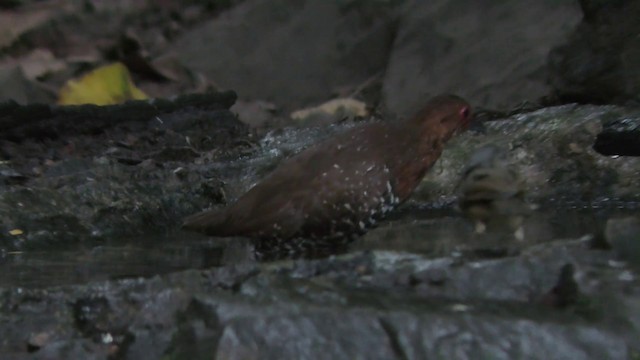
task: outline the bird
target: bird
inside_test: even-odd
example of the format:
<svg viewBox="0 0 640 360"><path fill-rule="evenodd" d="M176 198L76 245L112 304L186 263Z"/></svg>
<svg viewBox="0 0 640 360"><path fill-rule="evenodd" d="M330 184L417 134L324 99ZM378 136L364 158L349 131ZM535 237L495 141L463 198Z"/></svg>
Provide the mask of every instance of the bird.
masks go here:
<svg viewBox="0 0 640 360"><path fill-rule="evenodd" d="M353 128L310 147L284 161L273 171L227 208L208 210L186 217L182 228L218 237L241 236L287 244L299 238L308 243L340 244L361 235L374 226L390 212L407 200L427 172L440 156L447 141L469 127L472 118L471 107L467 101L455 95L441 95L432 98L413 116L397 121L378 121Z"/></svg>
<svg viewBox="0 0 640 360"><path fill-rule="evenodd" d="M493 232L505 231L512 232L516 240L524 240L524 231L523 224L525 217L531 213L535 206L527 203L525 198L526 190L525 184L517 172L509 166L506 150L494 144L488 144L475 149L473 155L466 166L458 183L457 187L459 195L458 200L458 207L466 217L473 220L476 234L482 234L488 231Z"/></svg>

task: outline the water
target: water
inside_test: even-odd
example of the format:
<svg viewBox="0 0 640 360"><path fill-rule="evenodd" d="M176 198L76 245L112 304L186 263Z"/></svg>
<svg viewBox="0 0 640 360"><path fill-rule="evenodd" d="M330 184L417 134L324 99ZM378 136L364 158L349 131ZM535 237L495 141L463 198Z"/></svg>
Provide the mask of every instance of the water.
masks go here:
<svg viewBox="0 0 640 360"><path fill-rule="evenodd" d="M98 243L87 242L71 248L47 248L47 250L0 253L0 287L42 288L46 287L134 277L148 277L188 269L202 269L237 263L241 261L252 261L252 247L247 239L231 238L227 239L213 238L197 234L177 231L176 232L153 236L130 238ZM559 239L578 238L587 235L596 237L601 234L608 218L639 213L628 208L609 207L584 209L572 207L553 210L538 210L526 220L524 226L525 240L517 241L510 232L479 234L475 233L473 225L452 209L429 209L405 208L393 214L391 218L353 243L349 249L354 251L377 250L407 251L435 257L448 256L471 251L483 256L509 256L511 249Z"/></svg>
<svg viewBox="0 0 640 360"><path fill-rule="evenodd" d="M7 252L0 254L0 287L19 287L36 288L59 285L77 284L86 282L131 277L147 277L192 268L207 268L221 265L225 244L218 241L184 233L179 236L176 234L124 239L102 243L91 242L77 245L73 248L50 248L40 251Z"/></svg>

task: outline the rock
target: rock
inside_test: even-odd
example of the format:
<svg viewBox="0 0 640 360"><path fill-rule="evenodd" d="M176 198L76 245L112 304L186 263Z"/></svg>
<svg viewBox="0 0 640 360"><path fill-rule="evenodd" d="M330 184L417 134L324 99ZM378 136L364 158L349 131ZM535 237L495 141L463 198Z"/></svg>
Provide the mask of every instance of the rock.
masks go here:
<svg viewBox="0 0 640 360"><path fill-rule="evenodd" d="M558 97L566 101L609 103L624 103L628 101L640 102L640 39L636 36L640 31L640 24L637 20L640 16L640 4L636 1L622 1L580 0L580 4L584 13L584 18L572 35L568 42L555 48L549 56L550 83Z"/></svg>
<svg viewBox="0 0 640 360"><path fill-rule="evenodd" d="M594 144L594 150L604 155L611 156L617 155L626 156L640 156L640 114L634 114L634 116L608 121L603 124L603 129L598 135Z"/></svg>
<svg viewBox="0 0 640 360"><path fill-rule="evenodd" d="M22 104L33 103L44 103L51 102L55 97L51 92L43 88L40 84L35 81L27 79L27 78L23 71L18 67L4 67L0 69L0 103L8 100L12 100Z"/></svg>
<svg viewBox="0 0 640 360"><path fill-rule="evenodd" d="M36 334L32 334L29 338L27 342L27 346L34 351L39 349L43 347L48 343L50 342L51 338L51 334L47 332L41 332Z"/></svg>
<svg viewBox="0 0 640 360"><path fill-rule="evenodd" d="M52 343L44 347L31 357L33 359L40 359L44 360L53 359L79 359L96 360L108 358L112 353L111 347L100 344L96 344L86 339L76 339L78 340L61 341Z"/></svg>
<svg viewBox="0 0 640 360"><path fill-rule="evenodd" d="M25 7L12 11L2 11L0 14L0 49L4 50L12 45L19 38L45 24L53 21L71 12L69 4L39 4L39 7Z"/></svg>
<svg viewBox="0 0 640 360"><path fill-rule="evenodd" d="M25 76L30 80L36 80L53 73L62 71L66 68L66 64L61 60L56 58L49 50L41 49L36 49L24 57L18 60L20 66L24 72Z"/></svg>
<svg viewBox="0 0 640 360"><path fill-rule="evenodd" d="M28 180L28 177L16 171L0 161L0 185L8 185L21 184Z"/></svg>
<svg viewBox="0 0 640 360"><path fill-rule="evenodd" d="M334 359L373 358L472 358L478 354L494 359L546 357L580 359L627 359L635 350L639 329L630 325L638 321L637 296L638 283L623 279L626 268L602 267L614 258L610 252L589 250L581 241L563 241L529 248L522 255L487 261L460 262L448 257L431 259L419 255L386 251L353 254L327 259L220 268L200 271L191 270L147 279L132 279L36 290L0 288L0 339L0 352L27 356L23 334L42 332L43 325L56 324L55 338L35 352L36 358L103 358L107 356L146 359L189 357L243 359L321 358L327 354ZM538 306L533 300L556 285L559 273L572 275L588 307L582 312ZM566 271L568 263L573 264L571 272ZM629 319L623 325L615 319ZM384 278L401 281L380 281Z"/></svg>
<svg viewBox="0 0 640 360"><path fill-rule="evenodd" d="M10 249L70 244L82 238L139 233L146 225L176 222L186 214L225 200L218 172L210 169L190 169L190 165L206 155L210 159L231 154L237 142L247 134L247 126L241 123L227 110L236 98L234 93L210 93L181 96L171 101L163 99L105 107L88 106L62 107L8 103L0 109L0 138L0 154L4 163L0 165L0 247ZM14 228L24 232L19 236L6 236ZM51 136L45 142L38 136L44 132ZM162 208L163 215L159 217L152 213ZM57 135L51 135L50 127L56 127ZM183 197L188 192L193 192L193 196ZM25 116L31 121L22 121Z"/></svg>
<svg viewBox="0 0 640 360"><path fill-rule="evenodd" d="M619 218L609 219L606 224L605 235L607 241L619 257L636 265L640 265L640 217L627 217L625 218Z"/></svg>
<svg viewBox="0 0 640 360"><path fill-rule="evenodd" d="M522 225L525 216L530 214L533 207L525 202L526 190L517 172L507 166L506 158L508 152L491 144L476 149L465 169L457 186L459 194L458 205L466 217L474 221L477 234L482 233L486 230L513 232L516 239L524 240L524 232Z"/></svg>
<svg viewBox="0 0 640 360"><path fill-rule="evenodd" d="M580 19L581 13L578 5L571 1L541 2L523 4L518 1L502 1L498 3L487 1L469 2L458 0L441 0L437 1L410 1L403 10L384 79L383 100L389 110L404 115L413 112L423 99L442 92L453 92L467 99L475 106L509 108L525 100L535 100L550 93L551 88L547 83L546 61L549 50L563 43Z"/></svg>
<svg viewBox="0 0 640 360"><path fill-rule="evenodd" d="M512 116L506 119L486 122L484 133L466 133L455 139L425 178L413 199L429 198L453 201L451 195L466 163L478 149L489 143L508 150L506 164L524 180L524 186L534 203L541 198L574 201L576 205L583 201L591 202L601 198L611 199L620 198L634 199L640 186L640 179L637 175L640 164L640 157L606 157L593 150L593 145L602 128L602 122L618 120L636 116L634 110L611 106L587 106L565 105Z"/></svg>
<svg viewBox="0 0 640 360"><path fill-rule="evenodd" d="M177 57L189 68L204 74L222 88L233 88L245 99L262 99L290 109L326 100L333 90L341 86L361 83L384 69L393 37L393 10L399 1L371 2L360 1L276 0L250 0L242 3L235 8L181 36L174 44Z"/></svg>
<svg viewBox="0 0 640 360"><path fill-rule="evenodd" d="M275 115L278 111L277 105L264 101L243 101L241 100L236 102L230 110L233 112L238 114L238 119L253 128L261 128L267 126L274 119Z"/></svg>

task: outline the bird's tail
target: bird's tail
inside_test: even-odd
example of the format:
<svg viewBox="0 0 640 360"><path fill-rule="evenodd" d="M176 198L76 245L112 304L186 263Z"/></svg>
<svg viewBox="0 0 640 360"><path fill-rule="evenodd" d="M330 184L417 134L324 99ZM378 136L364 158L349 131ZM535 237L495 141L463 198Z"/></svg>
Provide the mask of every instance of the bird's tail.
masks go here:
<svg viewBox="0 0 640 360"><path fill-rule="evenodd" d="M227 218L226 212L222 210L212 209L213 210L208 210L186 217L183 222L182 227L184 229L200 232L210 235L216 235L223 236L223 228Z"/></svg>

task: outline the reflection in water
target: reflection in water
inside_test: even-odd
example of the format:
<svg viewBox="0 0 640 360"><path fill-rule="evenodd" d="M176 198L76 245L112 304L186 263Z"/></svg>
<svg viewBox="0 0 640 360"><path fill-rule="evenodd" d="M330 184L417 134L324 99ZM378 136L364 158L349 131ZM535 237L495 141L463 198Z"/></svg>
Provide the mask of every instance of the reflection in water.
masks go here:
<svg viewBox="0 0 640 360"><path fill-rule="evenodd" d="M43 251L28 251L12 253L0 253L0 287L39 287L83 283L91 281L133 277L147 277L187 269L200 269L251 261L252 248L249 240L237 238L220 239L184 232L178 232L154 237L124 239L120 241L96 244L83 244L71 249L50 248ZM517 241L512 234L475 234L472 224L451 210L420 210L405 208L388 221L354 242L350 247L352 251L375 250L407 251L434 257L470 252L479 256L504 256L523 246L565 238L576 238L587 234L598 235L602 233L606 219L614 215L629 214L629 210L596 210L563 209L558 211L538 210L524 223L525 240Z"/></svg>
<svg viewBox="0 0 640 360"><path fill-rule="evenodd" d="M221 265L224 245L211 239L195 238L183 239L165 236L163 237L126 239L121 241L98 244L82 244L73 249L64 249L48 248L42 251L9 252L0 255L0 287L38 287L82 283L90 281L142 276L146 277L189 268L205 268Z"/></svg>
<svg viewBox="0 0 640 360"><path fill-rule="evenodd" d="M419 212L403 215L397 221L393 221L370 232L354 243L352 249L380 249L396 251L404 251L422 254L432 257L448 256L461 253L481 256L503 256L517 252L520 248L559 239L576 238L588 235L599 237L603 231L606 219L613 215L613 212L599 213L591 211L573 210L552 211L540 209L526 218L523 225L524 238L519 240L510 228L506 228L501 232L488 232L480 234L476 232L471 222L452 211L434 216L433 211Z"/></svg>

